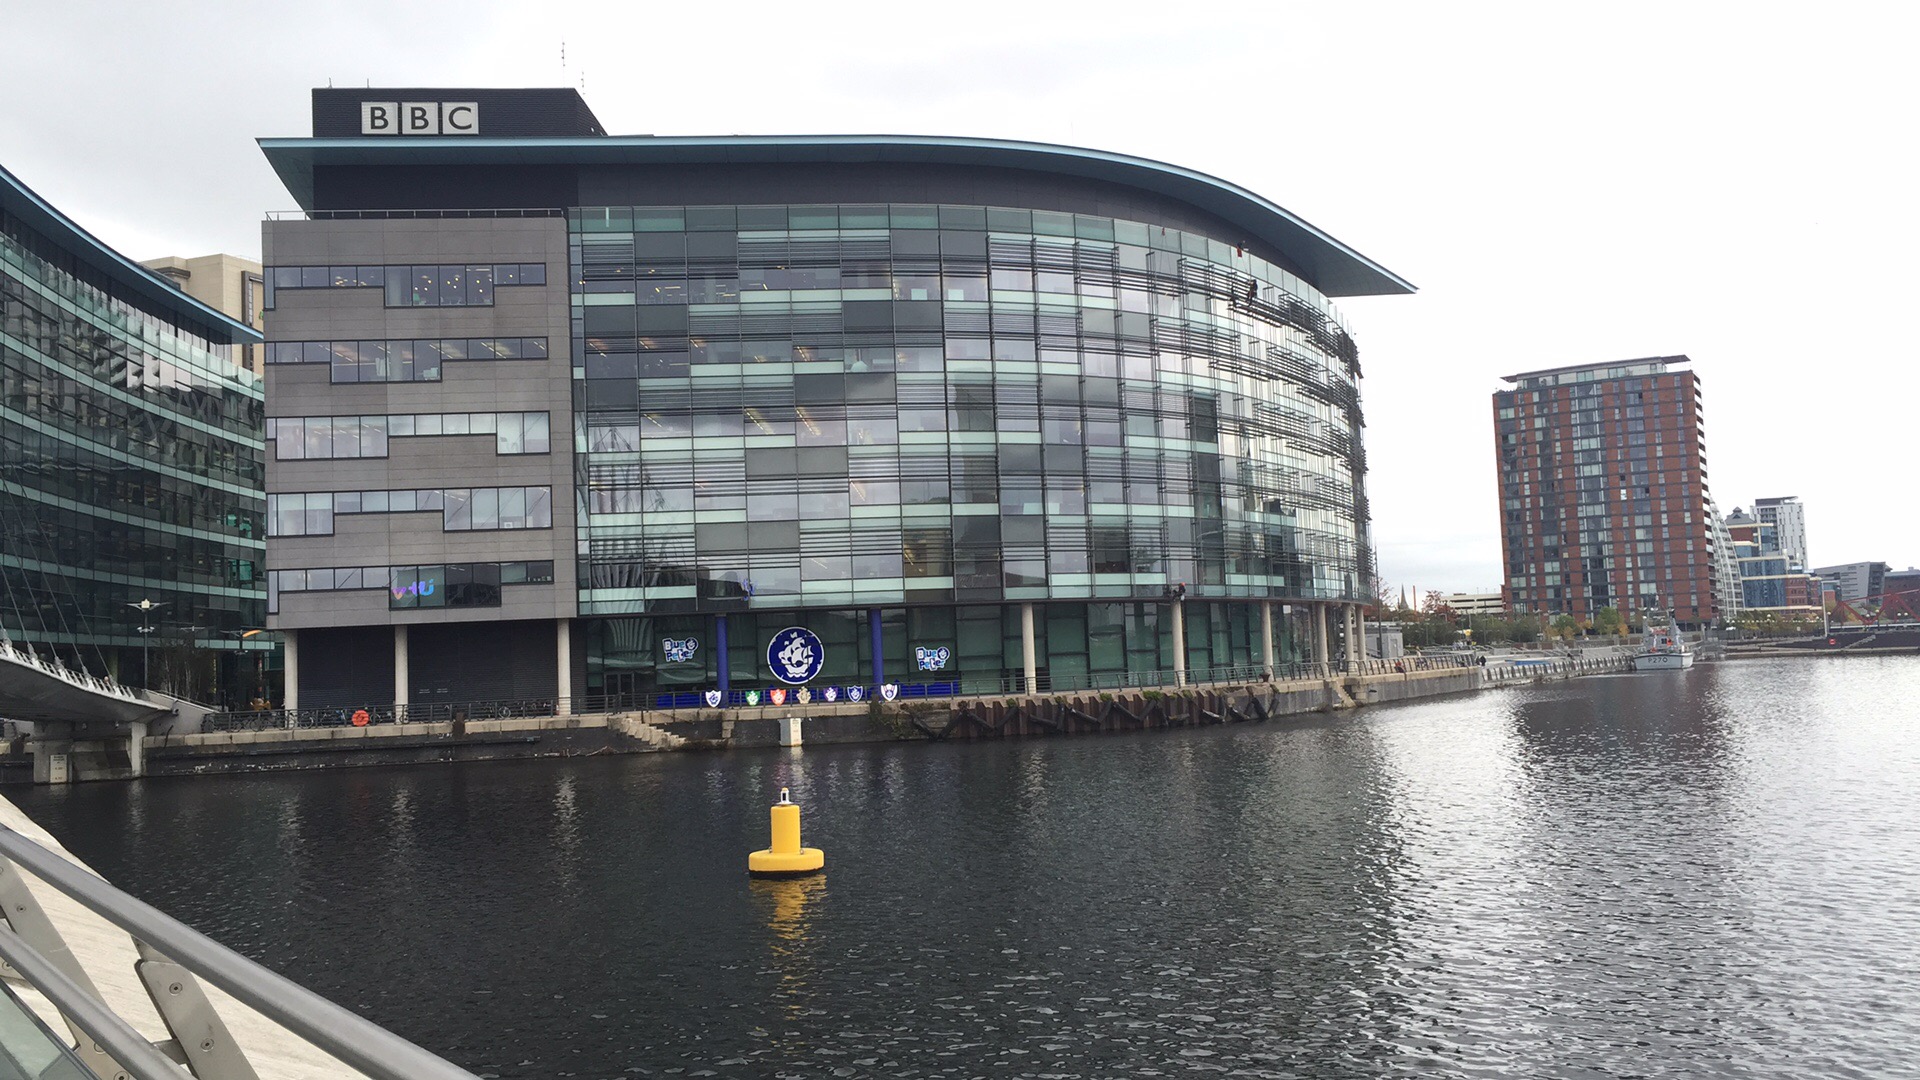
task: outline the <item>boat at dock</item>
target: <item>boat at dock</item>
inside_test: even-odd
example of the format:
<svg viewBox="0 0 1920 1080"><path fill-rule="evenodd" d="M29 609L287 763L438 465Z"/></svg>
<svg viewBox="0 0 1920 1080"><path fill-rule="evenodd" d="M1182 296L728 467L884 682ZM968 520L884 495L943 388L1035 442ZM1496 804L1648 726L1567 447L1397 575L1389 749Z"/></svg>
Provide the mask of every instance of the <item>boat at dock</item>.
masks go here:
<svg viewBox="0 0 1920 1080"><path fill-rule="evenodd" d="M1635 672L1652 671L1683 670L1692 667L1696 659L1694 651L1667 613L1649 613L1646 619L1641 648L1634 654L1633 664Z"/></svg>

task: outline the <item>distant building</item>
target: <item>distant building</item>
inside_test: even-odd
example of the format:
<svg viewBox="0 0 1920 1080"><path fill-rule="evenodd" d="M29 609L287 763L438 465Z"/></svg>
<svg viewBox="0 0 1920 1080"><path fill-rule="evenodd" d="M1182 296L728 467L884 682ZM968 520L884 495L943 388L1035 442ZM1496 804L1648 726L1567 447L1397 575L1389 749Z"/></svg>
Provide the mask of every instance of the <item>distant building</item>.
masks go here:
<svg viewBox="0 0 1920 1080"><path fill-rule="evenodd" d="M1755 499L1754 513L1759 521L1774 528L1779 551L1785 555L1791 568L1802 570L1809 569L1809 563L1804 508L1796 496Z"/></svg>
<svg viewBox="0 0 1920 1080"><path fill-rule="evenodd" d="M1903 571L1890 571L1886 574L1882 588L1885 599L1882 605L1882 612L1907 621L1920 621L1920 568L1911 567Z"/></svg>
<svg viewBox="0 0 1920 1080"><path fill-rule="evenodd" d="M264 282L261 263L226 254L214 254L192 258L172 256L143 261L142 266L157 273L193 298L257 330L263 330ZM264 377L264 345L246 342L240 349L241 363L259 377Z"/></svg>
<svg viewBox="0 0 1920 1080"><path fill-rule="evenodd" d="M1737 507L1725 518L1725 526L1731 541L1740 587L1740 610L1751 612L1771 612L1787 616L1818 614L1822 605L1820 579L1792 564L1780 548L1777 529Z"/></svg>
<svg viewBox="0 0 1920 1080"><path fill-rule="evenodd" d="M1505 377L1514 388L1495 393L1494 402L1506 583L1514 610L1589 620L1604 607L1630 613L1669 608L1681 624L1704 625L1719 616L1712 502L1704 462L1700 382L1692 370L1674 370L1689 358L1671 356L1543 370Z"/></svg>
<svg viewBox="0 0 1920 1080"><path fill-rule="evenodd" d="M1733 556L1733 544L1724 519L1710 501L1709 508L1712 524L1714 552L1713 569L1714 589L1722 623L1730 620L1738 614L1741 606L1741 594L1737 561Z"/></svg>
<svg viewBox="0 0 1920 1080"><path fill-rule="evenodd" d="M1502 592L1489 593L1452 593L1444 595L1443 602L1456 613L1467 615L1501 615L1507 610Z"/></svg>
<svg viewBox="0 0 1920 1080"><path fill-rule="evenodd" d="M1886 562L1856 562L1816 568L1812 572L1824 582L1833 582L1839 599L1851 603L1856 603L1870 597L1880 596L1885 591L1889 568Z"/></svg>

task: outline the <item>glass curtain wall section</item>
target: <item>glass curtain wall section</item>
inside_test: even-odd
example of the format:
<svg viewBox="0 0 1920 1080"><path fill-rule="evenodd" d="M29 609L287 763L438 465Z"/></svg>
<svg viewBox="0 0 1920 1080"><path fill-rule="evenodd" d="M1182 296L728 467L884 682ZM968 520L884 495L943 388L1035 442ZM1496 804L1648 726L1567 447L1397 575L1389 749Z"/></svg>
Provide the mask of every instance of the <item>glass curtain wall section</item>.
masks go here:
<svg viewBox="0 0 1920 1080"><path fill-rule="evenodd" d="M144 599L165 605L154 620L154 650L188 641L203 648L239 649L238 633L261 626L264 616L262 391L256 376L234 363L234 348L126 302L111 285L98 282L55 242L6 214L0 217L0 552L0 623L12 639L43 645L96 671L138 682L142 619L127 605Z"/></svg>
<svg viewBox="0 0 1920 1080"><path fill-rule="evenodd" d="M1307 281L1214 238L1115 219L983 206L581 207L570 214L581 614L657 618L751 609L844 610L1035 601L1150 602L1182 582L1191 600L1362 599L1371 576L1356 351L1337 313ZM1244 620L1205 634L1245 641Z"/></svg>

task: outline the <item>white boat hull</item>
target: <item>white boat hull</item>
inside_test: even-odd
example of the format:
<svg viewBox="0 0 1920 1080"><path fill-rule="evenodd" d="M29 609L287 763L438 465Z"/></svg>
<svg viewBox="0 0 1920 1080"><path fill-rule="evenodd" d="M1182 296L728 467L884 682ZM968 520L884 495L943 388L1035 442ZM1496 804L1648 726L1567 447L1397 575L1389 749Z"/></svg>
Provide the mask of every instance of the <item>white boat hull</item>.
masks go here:
<svg viewBox="0 0 1920 1080"><path fill-rule="evenodd" d="M1636 655L1633 660L1635 672L1646 671L1684 670L1694 665L1695 657L1691 651L1676 652L1645 653Z"/></svg>

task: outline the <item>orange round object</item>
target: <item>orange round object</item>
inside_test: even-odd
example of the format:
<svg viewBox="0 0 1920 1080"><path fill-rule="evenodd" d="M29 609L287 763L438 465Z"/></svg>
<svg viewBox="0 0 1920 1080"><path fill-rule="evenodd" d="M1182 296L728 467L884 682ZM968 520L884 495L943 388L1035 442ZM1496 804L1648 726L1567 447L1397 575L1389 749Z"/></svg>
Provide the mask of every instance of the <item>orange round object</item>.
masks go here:
<svg viewBox="0 0 1920 1080"><path fill-rule="evenodd" d="M368 725L370 721L370 716L366 709L359 709L352 714L351 721L354 726L359 727L363 727Z"/></svg>

